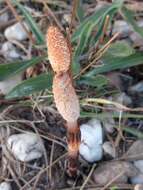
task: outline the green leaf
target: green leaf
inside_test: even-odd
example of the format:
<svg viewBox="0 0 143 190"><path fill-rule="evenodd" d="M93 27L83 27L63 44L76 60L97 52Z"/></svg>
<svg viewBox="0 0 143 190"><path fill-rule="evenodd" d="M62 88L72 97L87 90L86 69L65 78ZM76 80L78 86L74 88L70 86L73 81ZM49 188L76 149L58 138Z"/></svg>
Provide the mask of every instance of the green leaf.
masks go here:
<svg viewBox="0 0 143 190"><path fill-rule="evenodd" d="M76 15L80 23L84 20L83 13L83 11L82 0L78 0L77 8L76 11Z"/></svg>
<svg viewBox="0 0 143 190"><path fill-rule="evenodd" d="M126 44L122 42L114 42L116 43L111 43L108 49L104 54L102 57L103 60L106 60L111 59L117 57L125 57L131 55L133 53L133 49L129 46Z"/></svg>
<svg viewBox="0 0 143 190"><path fill-rule="evenodd" d="M42 33L38 26L37 25L35 21L30 14L18 1L14 0L14 1L25 17L26 20L29 25L30 28L33 33L34 34L37 41L36 43L45 44L45 38Z"/></svg>
<svg viewBox="0 0 143 190"><path fill-rule="evenodd" d="M7 94L6 99L15 98L24 96L34 93L36 93L42 90L45 90L46 88L51 89L53 76L50 72L49 74L45 74L37 76L38 77L31 78L29 79L24 81L16 86Z"/></svg>
<svg viewBox="0 0 143 190"><path fill-rule="evenodd" d="M133 27L136 32L138 32L143 38L143 29L138 26L133 16L133 14L130 10L123 6L122 6L121 10L124 15L126 19Z"/></svg>
<svg viewBox="0 0 143 190"><path fill-rule="evenodd" d="M72 71L75 76L78 72L79 72L81 68L80 69L80 64L78 60L73 59L72 62Z"/></svg>
<svg viewBox="0 0 143 190"><path fill-rule="evenodd" d="M90 22L86 24L83 28L79 37L79 39L77 47L75 51L74 57L75 59L82 54L83 51L85 47L89 37L91 33L92 28L92 24Z"/></svg>
<svg viewBox="0 0 143 190"><path fill-rule="evenodd" d="M111 190L117 190L119 188L116 186L114 186L109 189Z"/></svg>
<svg viewBox="0 0 143 190"><path fill-rule="evenodd" d="M79 82L77 83L81 84L84 84L92 86L100 87L107 84L107 80L105 76L101 75L97 76L91 76L93 77L87 76L81 76Z"/></svg>
<svg viewBox="0 0 143 190"><path fill-rule="evenodd" d="M0 81L2 81L16 74L17 73L25 70L29 67L40 62L41 61L46 57L42 56L39 56L41 57L37 57L30 60L23 61L13 62L2 64L0 66Z"/></svg>
<svg viewBox="0 0 143 190"><path fill-rule="evenodd" d="M81 116L85 117L89 117L93 118L91 117L101 118L99 117L106 118L112 118L110 117L115 118L121 118L119 117L126 118L143 118L143 114L130 114L122 113L122 115L117 113L98 113L84 112L79 113L81 114Z"/></svg>
<svg viewBox="0 0 143 190"><path fill-rule="evenodd" d="M116 8L120 8L123 2L123 0L116 0L116 1L109 5L103 8L102 8L95 13L90 16L82 22L77 30L73 33L71 38L71 42L73 42L77 39L78 39L79 36L83 28L86 24L90 22L91 24L92 22L92 28L96 28L95 27L101 20L101 19L105 18L103 17L108 14L108 11L109 13L112 9Z"/></svg>
<svg viewBox="0 0 143 190"><path fill-rule="evenodd" d="M143 64L143 52L141 51L140 51L136 52L136 53L126 57L116 58L109 59L104 62L103 63L103 64L97 67L91 71L90 71L83 75L84 76L90 76L101 73L112 71L118 69L122 69L138 65Z"/></svg>
<svg viewBox="0 0 143 190"><path fill-rule="evenodd" d="M92 25L91 23L87 23L84 27L82 31L81 30L81 34L78 42L77 48L76 48L72 64L73 69L73 73L75 74L79 72L80 70L80 65L78 61L77 60L78 57L81 56L82 53L85 47L89 37L92 29Z"/></svg>

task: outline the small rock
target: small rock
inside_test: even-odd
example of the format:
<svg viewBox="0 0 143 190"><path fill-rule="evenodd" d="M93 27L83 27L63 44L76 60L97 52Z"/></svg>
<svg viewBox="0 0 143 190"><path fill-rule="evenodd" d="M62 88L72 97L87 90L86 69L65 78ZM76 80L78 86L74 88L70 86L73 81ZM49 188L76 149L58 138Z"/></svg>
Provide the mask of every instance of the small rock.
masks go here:
<svg viewBox="0 0 143 190"><path fill-rule="evenodd" d="M136 32L133 33L129 36L131 40L131 41L135 42L137 40L142 40L142 36Z"/></svg>
<svg viewBox="0 0 143 190"><path fill-rule="evenodd" d="M106 131L107 132L111 134L114 132L114 127L113 127L115 123L115 122L114 118L104 118L104 122L105 120L104 124L103 122L104 128ZM106 113L107 113L107 112L103 112ZM110 112L108 112L108 113L109 113ZM112 123L112 124L111 125L111 123Z"/></svg>
<svg viewBox="0 0 143 190"><path fill-rule="evenodd" d="M104 1L98 1L96 7L95 8L95 12L106 6L108 4Z"/></svg>
<svg viewBox="0 0 143 190"><path fill-rule="evenodd" d="M110 101L116 102L122 105L127 106L131 104L132 102L131 98L130 97L125 94L127 93L122 92L124 93L116 94L115 95L108 98ZM120 114L122 110L117 108L114 112L116 114ZM108 107L111 107L109 104Z"/></svg>
<svg viewBox="0 0 143 190"><path fill-rule="evenodd" d="M142 36L136 32L133 33L129 36L131 40L133 43L133 47L138 47L143 46L143 43Z"/></svg>
<svg viewBox="0 0 143 190"><path fill-rule="evenodd" d="M137 174L137 170L135 166L132 164L128 162L118 161L113 161L115 162L111 162L104 164L100 165L97 169L95 169L94 175L93 173L95 183L103 185L108 183L123 172L124 172L120 177L113 182L115 183L121 183L119 184L127 183L128 177L131 176L135 176Z"/></svg>
<svg viewBox="0 0 143 190"><path fill-rule="evenodd" d="M130 39L133 43L133 47L142 46L143 46L143 42L142 37L140 34L134 31L133 30L132 35L131 33L129 37ZM138 26L143 29L143 22L141 21L142 22L138 22Z"/></svg>
<svg viewBox="0 0 143 190"><path fill-rule="evenodd" d="M136 160L138 161L134 161L134 165L139 169L142 174L143 172L143 160Z"/></svg>
<svg viewBox="0 0 143 190"><path fill-rule="evenodd" d="M129 46L131 46L131 43L129 39L123 39L116 42L120 42L125 44Z"/></svg>
<svg viewBox="0 0 143 190"><path fill-rule="evenodd" d="M129 88L129 92L134 93L132 94L138 93L142 93L143 91L143 81L141 81L131 87Z"/></svg>
<svg viewBox="0 0 143 190"><path fill-rule="evenodd" d="M123 20L119 20L115 21L113 30L112 31L112 35L114 35L117 31L121 30L121 32L118 37L119 38L123 38L127 37L132 33L133 29L132 28L128 23Z"/></svg>
<svg viewBox="0 0 143 190"><path fill-rule="evenodd" d="M7 182L2 182L0 185L0 190L11 190L12 189L10 184Z"/></svg>
<svg viewBox="0 0 143 190"><path fill-rule="evenodd" d="M142 28L143 28L143 21L139 21L138 24L139 27Z"/></svg>
<svg viewBox="0 0 143 190"><path fill-rule="evenodd" d="M131 177L130 180L132 184L143 184L143 174L141 173L137 174L135 177Z"/></svg>
<svg viewBox="0 0 143 190"><path fill-rule="evenodd" d="M27 36L22 26L18 23L15 24L7 28L4 33L5 37L10 40L16 40L21 41L27 39ZM28 25L24 22L23 22L28 31L29 31L29 29Z"/></svg>
<svg viewBox="0 0 143 190"><path fill-rule="evenodd" d="M136 186L135 184L134 190L143 190L143 185L141 184L137 184Z"/></svg>
<svg viewBox="0 0 143 190"><path fill-rule="evenodd" d="M143 140L138 140L134 142L131 146L127 152L124 156L126 160L131 161L143 160Z"/></svg>
<svg viewBox="0 0 143 190"><path fill-rule="evenodd" d="M109 86L113 86L120 90L121 88L121 80L119 74L119 72L109 72L106 74L107 80L107 82Z"/></svg>
<svg viewBox="0 0 143 190"><path fill-rule="evenodd" d="M117 154L116 156L116 151L114 147L113 147L109 141L105 141L107 142L104 142L103 147L103 149L105 153L106 156L106 154L111 156L112 158L116 158Z"/></svg>
<svg viewBox="0 0 143 190"><path fill-rule="evenodd" d="M132 102L131 98L125 93L123 92L124 93L116 94L115 95L110 97L109 100L116 102L120 104L122 104L126 106L130 105Z"/></svg>
<svg viewBox="0 0 143 190"><path fill-rule="evenodd" d="M63 17L62 23L65 24L66 24L70 23L71 17L71 15L69 14L64 14Z"/></svg>
<svg viewBox="0 0 143 190"><path fill-rule="evenodd" d="M94 162L102 159L103 153L102 145L103 141L102 130L101 124L98 120L94 119L92 119L86 124L84 124L80 126L81 136L81 143L79 147L79 152L82 157L87 161L90 162Z"/></svg>
<svg viewBox="0 0 143 190"><path fill-rule="evenodd" d="M19 73L18 73L11 77L6 80L0 82L0 91L5 95L9 92L11 92L9 91L13 89L12 88L19 84L22 80L23 76L23 72Z"/></svg>
<svg viewBox="0 0 143 190"><path fill-rule="evenodd" d="M43 147L39 140L39 139L36 135L28 134L15 134L17 135L13 135L8 138L8 147L12 152L15 156L15 157L21 161L26 162L36 159L37 159L41 157L43 153Z"/></svg>
<svg viewBox="0 0 143 190"><path fill-rule="evenodd" d="M140 174L139 172L136 176L132 177L131 176L131 180L130 178L132 184L139 184L137 183L142 184L143 184L143 160L137 160L139 161L135 161L134 164L136 167L137 169L138 167Z"/></svg>
<svg viewBox="0 0 143 190"><path fill-rule="evenodd" d="M1 52L6 59L9 59L9 57L11 61L11 58L18 58L21 56L17 53L16 48L11 44L13 43L7 42L6 42L2 45Z"/></svg>
<svg viewBox="0 0 143 190"><path fill-rule="evenodd" d="M5 24L8 20L8 13L6 12L0 15L0 25Z"/></svg>

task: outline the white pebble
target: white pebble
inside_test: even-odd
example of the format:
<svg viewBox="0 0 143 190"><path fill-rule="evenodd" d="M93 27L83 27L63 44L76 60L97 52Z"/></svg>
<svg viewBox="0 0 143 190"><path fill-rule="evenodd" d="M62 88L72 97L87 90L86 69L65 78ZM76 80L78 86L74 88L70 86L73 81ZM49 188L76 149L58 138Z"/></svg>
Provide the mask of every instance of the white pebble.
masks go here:
<svg viewBox="0 0 143 190"><path fill-rule="evenodd" d="M9 60L9 57L11 61L11 58L17 58L21 56L17 53L16 48L11 44L13 43L7 42L6 42L2 45L1 52L4 56L5 58Z"/></svg>
<svg viewBox="0 0 143 190"><path fill-rule="evenodd" d="M102 145L103 141L102 130L101 124L98 120L94 119L92 119L86 124L84 124L80 126L81 136L81 143L79 147L79 152L82 157L87 161L90 162L94 162L102 159L103 153Z"/></svg>
<svg viewBox="0 0 143 190"><path fill-rule="evenodd" d="M70 14L64 14L63 17L63 24L66 24L70 22L71 16Z"/></svg>
<svg viewBox="0 0 143 190"><path fill-rule="evenodd" d="M114 26L112 33L112 35L113 35L120 30L121 30L121 32L118 37L121 38L128 37L128 35L130 35L133 30L133 28L126 22L122 20L116 20Z"/></svg>
<svg viewBox="0 0 143 190"><path fill-rule="evenodd" d="M135 184L134 190L143 190L143 184L137 184L136 186Z"/></svg>
<svg viewBox="0 0 143 190"><path fill-rule="evenodd" d="M6 182L2 182L0 185L0 190L11 190L12 189L10 184Z"/></svg>
<svg viewBox="0 0 143 190"><path fill-rule="evenodd" d="M112 158L116 158L116 151L114 147L113 147L109 141L105 141L107 142L104 142L103 147L103 149L105 153L106 154L110 155Z"/></svg>
<svg viewBox="0 0 143 190"><path fill-rule="evenodd" d="M27 36L22 26L18 23L15 24L7 28L4 33L5 37L10 40L18 40L19 41L27 39ZM28 31L29 31L29 29L28 25L24 22L23 22Z"/></svg>
<svg viewBox="0 0 143 190"><path fill-rule="evenodd" d="M12 88L19 84L22 80L23 76L23 72L19 73L18 73L11 77L6 80L0 82L0 91L5 95L9 92L11 92L9 91L13 89Z"/></svg>
<svg viewBox="0 0 143 190"><path fill-rule="evenodd" d="M42 156L43 152L43 147L39 139L36 135L28 134L15 134L17 135L13 135L8 138L8 147L12 152L17 159L21 161L26 162L36 159L40 158Z"/></svg>

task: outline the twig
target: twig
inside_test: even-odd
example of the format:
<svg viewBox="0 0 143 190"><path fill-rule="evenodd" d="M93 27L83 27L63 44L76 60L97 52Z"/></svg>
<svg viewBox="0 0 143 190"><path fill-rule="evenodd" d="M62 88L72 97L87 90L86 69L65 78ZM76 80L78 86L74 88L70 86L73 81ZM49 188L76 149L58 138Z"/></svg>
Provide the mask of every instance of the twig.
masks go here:
<svg viewBox="0 0 143 190"><path fill-rule="evenodd" d="M104 52L100 53L100 55L96 58L89 64L78 73L72 78L74 79L78 77L83 73L91 66L95 63L97 62L95 61L98 61L102 56L105 52L106 50L107 52L108 47L107 47L102 51Z"/></svg>
<svg viewBox="0 0 143 190"><path fill-rule="evenodd" d="M95 58L93 63L93 61L89 64L83 69L73 77L73 79L77 78L79 76L83 73L92 65L94 65L92 64L100 59L98 58L101 58L104 53L108 48L111 42L116 38L118 38L116 37L120 34L121 30L117 31L119 32L116 32L114 36L100 49L93 55L93 58L97 57L95 56L99 54L99 55L96 59Z"/></svg>
<svg viewBox="0 0 143 190"><path fill-rule="evenodd" d="M10 40L12 39L8 40L13 44L17 46L22 49L25 53L27 55L28 55L28 51L24 46L23 44L16 40Z"/></svg>
<svg viewBox="0 0 143 190"><path fill-rule="evenodd" d="M83 190L85 186L90 178L96 166L96 164L93 164L93 165L87 177L81 187L80 190Z"/></svg>
<svg viewBox="0 0 143 190"><path fill-rule="evenodd" d="M123 170L122 172L121 172L116 176L109 182L102 188L99 190L106 190L107 188L108 187L115 181L125 173Z"/></svg>
<svg viewBox="0 0 143 190"><path fill-rule="evenodd" d="M17 13L16 12L13 6L10 1L11 0L5 0L8 5L10 9L14 15L17 21L20 23L28 37L33 43L34 41L34 40L32 36L23 23L21 19Z"/></svg>
<svg viewBox="0 0 143 190"><path fill-rule="evenodd" d="M42 174L42 172L44 168L42 168L40 172L39 172L37 176L34 184L32 190L35 190L39 180Z"/></svg>
<svg viewBox="0 0 143 190"><path fill-rule="evenodd" d="M54 150L54 146L55 144L53 140L52 144L50 156L50 163L49 161L50 165L52 165L53 158ZM52 169L53 168L49 167L49 180L52 180Z"/></svg>
<svg viewBox="0 0 143 190"><path fill-rule="evenodd" d="M21 188L21 186L18 180L16 175L12 169L10 165L7 166L10 173L18 187Z"/></svg>
<svg viewBox="0 0 143 190"><path fill-rule="evenodd" d="M48 168L52 166L62 159L68 154L66 153L64 154L57 159L50 165L49 165L41 171L40 170L40 175L41 175L45 172L46 172L47 169L50 169ZM27 182L28 183L24 185L20 190L22 190L35 180L36 180L36 179L39 174L37 174L37 175L32 178L32 179Z"/></svg>
<svg viewBox="0 0 143 190"><path fill-rule="evenodd" d="M119 31L115 33L115 34L105 45L94 54L94 57L100 53L107 47L108 47L113 40L117 38L117 37L121 32L121 30L119 30Z"/></svg>
<svg viewBox="0 0 143 190"><path fill-rule="evenodd" d="M45 1L46 0L42 0L43 5L44 3L45 9L48 11L46 12L50 12L49 13L53 19L54 19L56 23L62 31L65 31L63 27L54 14Z"/></svg>

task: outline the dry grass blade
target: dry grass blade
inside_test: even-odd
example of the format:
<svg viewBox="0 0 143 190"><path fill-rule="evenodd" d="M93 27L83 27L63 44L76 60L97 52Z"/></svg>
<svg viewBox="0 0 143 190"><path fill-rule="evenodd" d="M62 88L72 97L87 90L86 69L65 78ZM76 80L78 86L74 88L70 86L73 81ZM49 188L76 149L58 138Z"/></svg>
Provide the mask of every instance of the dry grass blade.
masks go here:
<svg viewBox="0 0 143 190"><path fill-rule="evenodd" d="M43 149L45 162L47 168L48 164L48 159L45 147L43 142L38 131L33 122L31 122L31 124L30 122L31 128L32 126L35 131L37 135L37 137L38 137ZM48 169L47 172L47 181L48 179L48 175L49 177L48 173Z"/></svg>
<svg viewBox="0 0 143 190"><path fill-rule="evenodd" d="M78 73L72 78L75 79L81 75L83 73L90 67L98 61L107 50L109 46L107 46L101 54L100 52L100 55L96 58L89 64Z"/></svg>
<svg viewBox="0 0 143 190"><path fill-rule="evenodd" d="M109 17L109 15L107 15L105 19L105 20L103 28L101 37L99 41L99 43L100 45L103 41L106 29L108 23Z"/></svg>
<svg viewBox="0 0 143 190"><path fill-rule="evenodd" d="M105 190L114 182L126 172L123 171L119 173L120 174L116 176L108 183L102 188L99 190Z"/></svg>
<svg viewBox="0 0 143 190"><path fill-rule="evenodd" d="M76 8L78 3L78 0L75 0L74 3L72 11L72 15L71 20L69 26L69 32L71 32L72 27L75 16L76 12Z"/></svg>
<svg viewBox="0 0 143 190"><path fill-rule="evenodd" d="M115 33L115 34L105 45L94 54L94 57L102 52L105 48L109 46L112 41L116 39L121 32L121 30L119 30L119 31Z"/></svg>
<svg viewBox="0 0 143 190"><path fill-rule="evenodd" d="M88 99L84 99L83 102L83 103L86 102L95 102L109 105L113 105L117 107L119 109L129 111L143 111L143 108L142 107L138 108L130 108L116 102L107 100L106 99L98 98L86 98Z"/></svg>
<svg viewBox="0 0 143 190"><path fill-rule="evenodd" d="M17 21L20 23L28 37L33 43L34 41L34 40L32 36L26 28L18 14L16 12L13 6L10 1L11 0L5 0L8 5L10 9L14 15Z"/></svg>
<svg viewBox="0 0 143 190"><path fill-rule="evenodd" d="M13 170L9 164L8 166L7 166L10 173L16 183L19 188L20 190L22 186L21 186L19 181L18 178Z"/></svg>
<svg viewBox="0 0 143 190"><path fill-rule="evenodd" d="M54 152L54 147L55 143L53 141L52 144L50 156L50 163L49 161L50 165L52 165ZM50 166L49 171L49 179L51 182L52 178L52 168Z"/></svg>
<svg viewBox="0 0 143 190"><path fill-rule="evenodd" d="M117 37L121 32L121 30L116 33L115 34L106 44L93 55L92 59L95 59L90 63L78 73L72 78L75 79L81 75L83 73L97 61L101 58L104 53L108 48L110 44L113 40L117 38ZM99 56L96 58L95 58L98 54Z"/></svg>
<svg viewBox="0 0 143 190"><path fill-rule="evenodd" d="M28 55L29 52L28 51L24 46L23 44L16 40L9 40L11 43L17 46L22 49L25 54Z"/></svg>

